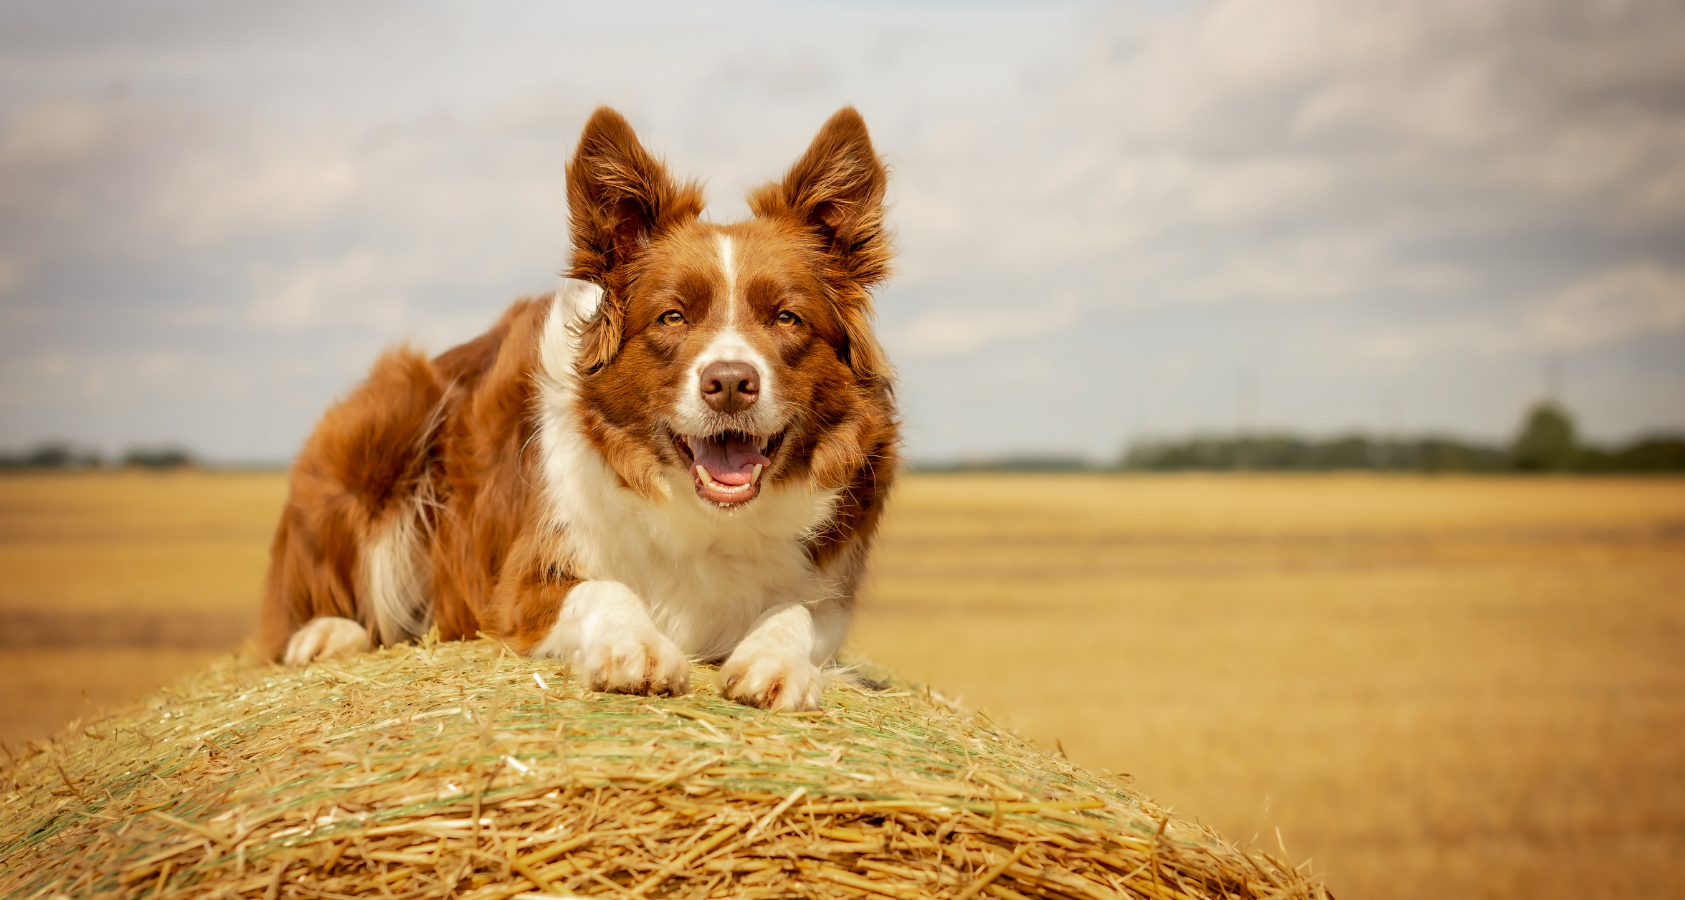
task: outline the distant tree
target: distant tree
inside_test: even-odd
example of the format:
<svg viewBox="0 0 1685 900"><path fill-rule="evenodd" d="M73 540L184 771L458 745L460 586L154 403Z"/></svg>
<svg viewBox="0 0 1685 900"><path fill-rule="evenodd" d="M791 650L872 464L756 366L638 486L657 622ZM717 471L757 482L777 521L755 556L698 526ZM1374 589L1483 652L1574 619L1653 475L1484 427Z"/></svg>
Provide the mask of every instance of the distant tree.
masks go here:
<svg viewBox="0 0 1685 900"><path fill-rule="evenodd" d="M908 467L914 471L929 473L1025 472L1046 473L1098 471L1102 469L1084 458L1076 455L1016 455L991 458L981 458L952 461L914 461Z"/></svg>
<svg viewBox="0 0 1685 900"><path fill-rule="evenodd" d="M1609 450L1595 450L1582 456L1580 466L1591 471L1631 472L1685 472L1685 435L1656 434L1643 437L1625 446Z"/></svg>
<svg viewBox="0 0 1685 900"><path fill-rule="evenodd" d="M1417 442L1410 449L1417 466L1421 471L1438 472L1486 472L1507 470L1511 464L1510 453L1504 448L1466 442L1444 437L1430 437Z"/></svg>
<svg viewBox="0 0 1685 900"><path fill-rule="evenodd" d="M1529 412L1511 449L1511 457L1516 468L1525 471L1564 471L1574 466L1579 453L1573 421L1565 410L1548 399L1534 405Z"/></svg>
<svg viewBox="0 0 1685 900"><path fill-rule="evenodd" d="M1444 436L1374 438L1357 433L1312 440L1286 433L1199 435L1177 440L1145 440L1132 443L1116 466L1126 470L1149 471L1207 470L1308 471L1368 470L1439 472L1568 471L1592 473L1685 472L1685 434L1651 434L1619 448L1580 444L1571 415L1555 403L1542 401L1529 409L1515 440L1508 445L1477 443Z"/></svg>
<svg viewBox="0 0 1685 900"><path fill-rule="evenodd" d="M0 468L49 469L80 469L100 466L101 458L97 451L78 448L68 442L58 441L47 441L20 453L0 453Z"/></svg>
<svg viewBox="0 0 1685 900"><path fill-rule="evenodd" d="M192 466L195 461L191 453L184 448L173 446L159 446L155 447L137 447L129 449L122 458L122 466L152 469L172 469Z"/></svg>
<svg viewBox="0 0 1685 900"><path fill-rule="evenodd" d="M49 442L36 446L21 457L22 466L33 468L68 468L76 466L80 459L75 449L67 443Z"/></svg>

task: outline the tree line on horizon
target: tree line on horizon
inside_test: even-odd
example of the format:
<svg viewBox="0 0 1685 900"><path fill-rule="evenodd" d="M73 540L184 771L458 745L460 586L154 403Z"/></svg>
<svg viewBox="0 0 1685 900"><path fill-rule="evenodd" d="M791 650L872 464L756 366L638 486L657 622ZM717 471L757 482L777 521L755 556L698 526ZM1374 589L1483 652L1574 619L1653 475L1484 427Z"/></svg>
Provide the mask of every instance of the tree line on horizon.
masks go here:
<svg viewBox="0 0 1685 900"><path fill-rule="evenodd" d="M108 467L162 470L192 467L199 463L190 451L177 446L133 447L110 459L96 449L81 447L67 441L45 441L26 450L15 452L0 452L0 470L52 470L73 471L99 469Z"/></svg>
<svg viewBox="0 0 1685 900"><path fill-rule="evenodd" d="M1288 433L1219 434L1135 442L1113 465L1099 465L1077 456L1030 456L914 466L921 471L1367 471L1503 473L1517 472L1612 473L1685 472L1685 435L1659 433L1609 448L1581 441L1571 415L1559 404L1546 400L1529 409L1515 437L1505 445L1438 436L1412 437L1373 437L1359 433L1325 438L1310 438Z"/></svg>

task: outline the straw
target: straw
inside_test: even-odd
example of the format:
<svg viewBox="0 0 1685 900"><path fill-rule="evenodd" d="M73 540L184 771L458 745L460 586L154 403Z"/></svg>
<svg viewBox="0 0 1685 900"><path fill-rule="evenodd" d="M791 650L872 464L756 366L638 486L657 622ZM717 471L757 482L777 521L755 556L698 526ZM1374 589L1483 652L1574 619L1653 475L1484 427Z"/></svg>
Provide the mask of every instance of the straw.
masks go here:
<svg viewBox="0 0 1685 900"><path fill-rule="evenodd" d="M295 670L233 656L130 707L34 746L0 770L0 896L24 898L411 898L456 896L484 900L542 896L928 898L1323 898L1324 887L1272 855L1243 851L1204 828L1171 818L1148 799L1051 754L936 695L861 665L852 676L832 677L819 714L779 716L721 699L702 666L685 698L649 698L584 692L556 661L521 659L490 640L444 644L429 640Z"/></svg>

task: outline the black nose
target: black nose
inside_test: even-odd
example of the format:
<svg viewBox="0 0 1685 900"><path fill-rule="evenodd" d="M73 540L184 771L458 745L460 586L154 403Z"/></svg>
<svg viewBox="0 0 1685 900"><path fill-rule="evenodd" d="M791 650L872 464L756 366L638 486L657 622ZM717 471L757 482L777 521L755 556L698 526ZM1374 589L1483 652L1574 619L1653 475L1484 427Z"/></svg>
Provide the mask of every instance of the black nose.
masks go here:
<svg viewBox="0 0 1685 900"><path fill-rule="evenodd" d="M735 361L710 363L700 375L700 389L703 398L712 409L727 414L734 413L752 406L757 400L760 387L758 371L750 363Z"/></svg>

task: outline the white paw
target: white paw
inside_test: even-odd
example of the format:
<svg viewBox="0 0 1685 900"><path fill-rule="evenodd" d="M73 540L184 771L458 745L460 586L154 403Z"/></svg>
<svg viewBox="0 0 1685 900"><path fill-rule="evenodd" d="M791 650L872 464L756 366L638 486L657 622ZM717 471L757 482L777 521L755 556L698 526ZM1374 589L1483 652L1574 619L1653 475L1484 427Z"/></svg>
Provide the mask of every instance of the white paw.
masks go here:
<svg viewBox="0 0 1685 900"><path fill-rule="evenodd" d="M608 629L599 640L587 644L580 657L581 678L589 690L631 694L679 696L687 692L689 685L689 661L675 643L654 629Z"/></svg>
<svg viewBox="0 0 1685 900"><path fill-rule="evenodd" d="M315 661L349 654L369 649L369 635L364 626L350 619L338 617L323 617L314 619L292 635L281 660L288 666L303 666Z"/></svg>
<svg viewBox="0 0 1685 900"><path fill-rule="evenodd" d="M771 652L741 645L720 669L722 691L729 700L772 711L790 712L814 710L819 708L825 681L823 672L803 655Z"/></svg>

